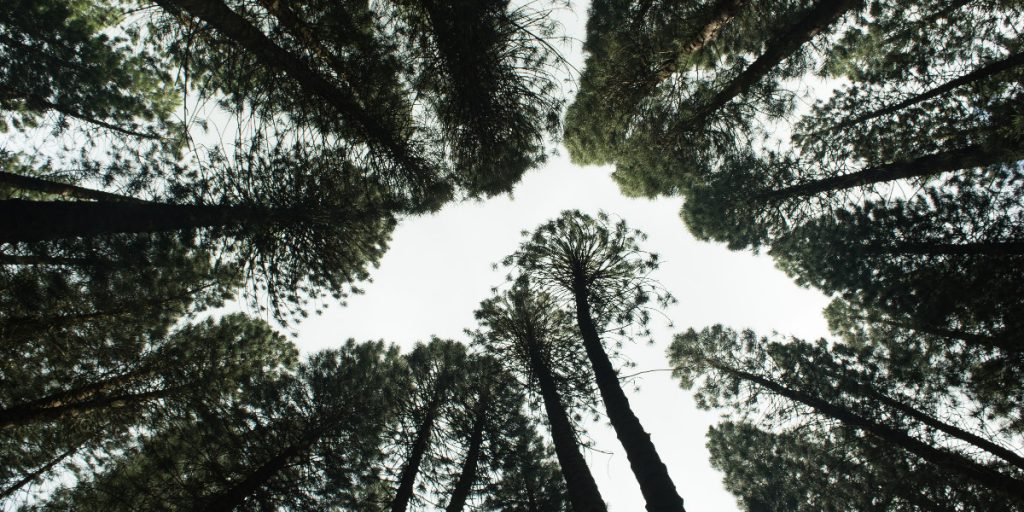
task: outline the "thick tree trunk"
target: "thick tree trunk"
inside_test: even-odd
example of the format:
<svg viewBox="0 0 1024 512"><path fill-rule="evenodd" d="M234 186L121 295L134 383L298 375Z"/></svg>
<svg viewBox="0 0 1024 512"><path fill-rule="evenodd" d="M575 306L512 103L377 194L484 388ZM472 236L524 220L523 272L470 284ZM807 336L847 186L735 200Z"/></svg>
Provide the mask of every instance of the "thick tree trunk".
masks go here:
<svg viewBox="0 0 1024 512"><path fill-rule="evenodd" d="M930 242L897 242L882 244L869 244L862 246L862 251L871 254L891 254L932 256L953 255L977 255L1000 256L1012 256L1024 254L1024 241L989 242L950 243Z"/></svg>
<svg viewBox="0 0 1024 512"><path fill-rule="evenodd" d="M586 351L594 372L596 381L610 421L625 451L646 502L646 509L650 512L684 512L683 501L675 487L647 432L631 409L628 399L619 384L618 375L605 352L590 309L585 281L577 274L573 289L575 300L577 321Z"/></svg>
<svg viewBox="0 0 1024 512"><path fill-rule="evenodd" d="M23 487L31 483L54 468L63 461L77 452L83 443L79 443L56 457L52 459L42 466L26 474L21 478L7 487L0 491L0 502L8 498Z"/></svg>
<svg viewBox="0 0 1024 512"><path fill-rule="evenodd" d="M80 403L85 403L118 388L146 378L155 374L155 368L149 366L73 389L59 392L34 400L0 410L0 427L5 426L1 418L13 418L30 416L35 413L41 413Z"/></svg>
<svg viewBox="0 0 1024 512"><path fill-rule="evenodd" d="M574 512L606 512L607 508L588 466L579 450L574 429L560 397L555 380L548 366L537 348L537 340L528 340L531 370L535 373L550 427L555 451L567 489L568 496Z"/></svg>
<svg viewBox="0 0 1024 512"><path fill-rule="evenodd" d="M706 118L735 98L743 94L783 61L797 51L806 43L838 21L843 14L862 5L862 0L819 0L804 18L770 43L763 54L720 90L711 100L697 109L687 122L688 125L701 125Z"/></svg>
<svg viewBox="0 0 1024 512"><path fill-rule="evenodd" d="M95 190L78 186L44 179L36 177L26 176L8 172L0 171L0 185L21 190L49 194L78 199L115 202L144 202L136 198L107 192Z"/></svg>
<svg viewBox="0 0 1024 512"><path fill-rule="evenodd" d="M960 474L988 488L1017 500L1024 500L1024 482L984 466L959 454L937 448L912 437L905 432L858 415L847 409L830 403L817 397L786 387L755 374L723 366L715 366L720 370L730 373L744 380L752 382L788 399L805 404L823 415L837 420L848 426L856 428L903 449L937 466Z"/></svg>
<svg viewBox="0 0 1024 512"><path fill-rule="evenodd" d="M658 82L665 80L678 69L679 62L684 55L688 55L698 52L715 39L718 35L747 4L750 0L719 0L711 6L705 16L704 23L688 38L678 41L671 56L663 60L659 67Z"/></svg>
<svg viewBox="0 0 1024 512"><path fill-rule="evenodd" d="M0 411L0 429L40 422L50 422L80 415L103 409L119 409L132 406L137 406L149 401L165 397L177 390L177 388L164 388L152 391L108 396L102 396L83 401L67 403L52 407L38 407L18 406Z"/></svg>
<svg viewBox="0 0 1024 512"><path fill-rule="evenodd" d="M959 87L983 80L1019 66L1024 65L1024 53L1017 53L1006 58L981 67L974 71L890 106L884 107L842 122L814 134L818 135L824 133L834 132L886 115L891 114L925 101L938 97Z"/></svg>
<svg viewBox="0 0 1024 512"><path fill-rule="evenodd" d="M796 197L802 197L902 179L931 176L944 172L973 168L1017 160L1021 156L1018 152L986 148L979 145L969 145L963 148L926 155L912 160L890 163L842 175L819 179L755 195L752 199L762 201L779 201Z"/></svg>
<svg viewBox="0 0 1024 512"><path fill-rule="evenodd" d="M294 80L308 93L316 96L333 107L341 115L348 118L357 125L356 135L361 133L364 142L387 153L411 176L429 176L424 163L417 157L409 152L409 148L396 131L383 125L355 101L353 92L331 82L307 65L304 59L279 46L249 21L232 10L220 0L154 0L159 5L172 14L184 12L203 21L248 51L263 65L271 69L284 73Z"/></svg>
<svg viewBox="0 0 1024 512"><path fill-rule="evenodd" d="M289 446L248 474L241 480L222 492L205 499L206 505L197 509L207 512L227 512L237 509L250 496L282 470L292 463L294 459L307 452L312 445L318 438L317 433L307 435L300 441Z"/></svg>
<svg viewBox="0 0 1024 512"><path fill-rule="evenodd" d="M489 397L486 393L481 396L476 409L473 425L464 462L459 476L457 480L449 503L445 510L449 512L461 512L464 508L477 476L477 471L483 439L483 433L486 422L489 405Z"/></svg>
<svg viewBox="0 0 1024 512"><path fill-rule="evenodd" d="M0 242L29 242L122 233L164 232L243 223L265 219L267 214L250 208L210 205L183 205L154 203L0 200Z"/></svg>
<svg viewBox="0 0 1024 512"><path fill-rule="evenodd" d="M435 390L435 395L428 404L424 418L418 428L416 434L409 457L402 471L395 497L390 508L391 512L405 512L413 496L415 482L420 466L429 446L430 439L441 403L441 393Z"/></svg>

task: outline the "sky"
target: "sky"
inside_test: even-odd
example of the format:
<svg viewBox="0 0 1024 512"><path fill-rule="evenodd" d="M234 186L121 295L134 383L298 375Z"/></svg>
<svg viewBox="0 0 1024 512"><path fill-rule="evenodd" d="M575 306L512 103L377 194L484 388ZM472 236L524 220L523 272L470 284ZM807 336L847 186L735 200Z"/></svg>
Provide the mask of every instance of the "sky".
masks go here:
<svg viewBox="0 0 1024 512"><path fill-rule="evenodd" d="M813 339L828 334L821 311L828 301L819 292L798 287L765 256L727 250L723 245L695 241L678 217L681 198L635 199L622 196L610 176L611 168L573 166L563 152L541 168L529 172L510 196L450 205L436 214L403 220L395 231L390 248L364 288L365 294L349 297L347 306L331 304L321 316L312 317L295 326L297 343L304 352L335 346L349 337L362 341L380 339L408 348L432 335L468 342L463 329L474 328L473 310L503 281L504 273L491 267L517 248L523 230L531 230L569 208L593 214L602 209L649 235L642 248L660 254L662 266L654 275L680 302L665 311L665 318L653 318L655 344L638 343L624 347L623 354L637 365L622 374L669 367L665 353L674 333L720 323L736 328L752 328L763 333L774 331ZM688 392L679 388L668 372L654 372L634 380L640 391L625 385L633 407L666 464L689 511L737 511L735 499L722 488L721 475L709 466L704 434L719 414L697 410ZM613 511L643 511L643 500L623 451L606 420L588 425L596 449L586 455L603 496Z"/></svg>

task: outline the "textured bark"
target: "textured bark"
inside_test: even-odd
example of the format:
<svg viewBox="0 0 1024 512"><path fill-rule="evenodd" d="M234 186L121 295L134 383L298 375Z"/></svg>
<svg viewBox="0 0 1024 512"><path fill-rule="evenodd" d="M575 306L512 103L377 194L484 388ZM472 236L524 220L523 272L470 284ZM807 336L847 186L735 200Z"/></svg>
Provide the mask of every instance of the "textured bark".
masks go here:
<svg viewBox="0 0 1024 512"><path fill-rule="evenodd" d="M416 156L410 153L408 145L396 132L380 123L378 118L370 114L356 101L354 93L342 85L332 83L319 73L309 67L303 58L279 46L249 21L232 10L220 0L154 0L171 14L184 12L203 21L252 54L262 65L287 75L294 80L307 92L318 97L331 106L340 114L356 124L358 129L353 132L357 136L361 135L363 142L388 154L410 175L428 176L424 164Z"/></svg>
<svg viewBox="0 0 1024 512"><path fill-rule="evenodd" d="M445 512L461 512L464 508L477 476L477 471L482 445L484 428L486 424L489 405L489 397L486 393L481 396L475 411L473 425L464 462L448 505Z"/></svg>
<svg viewBox="0 0 1024 512"><path fill-rule="evenodd" d="M683 56L698 52L715 39L718 35L746 5L750 0L718 0L705 15L704 23L690 37L677 42L673 55L663 61L659 67L658 82L665 80L678 69L679 62Z"/></svg>
<svg viewBox="0 0 1024 512"><path fill-rule="evenodd" d="M556 382L547 364L541 355L536 340L528 340L530 362L531 368L536 377L550 427L552 439L563 477L566 482L568 496L574 512L606 512L607 508L588 466L579 450L575 433L558 391Z"/></svg>
<svg viewBox="0 0 1024 512"><path fill-rule="evenodd" d="M268 212L248 208L210 205L182 205L159 203L96 202L74 201L29 201L12 199L0 201L0 242L28 242L121 233L165 232L266 220Z"/></svg>
<svg viewBox="0 0 1024 512"><path fill-rule="evenodd" d="M893 105L887 106L842 122L814 134L834 132L886 115L891 114L925 101L938 97L959 87L983 80L1019 66L1024 65L1024 53L1018 53L979 68L972 72L952 80Z"/></svg>
<svg viewBox="0 0 1024 512"><path fill-rule="evenodd" d="M846 408L834 405L820 398L786 387L768 379L742 370L716 365L719 370L732 374L739 378L752 382L788 399L805 404L823 415L837 420L848 426L859 429L881 440L901 448L937 466L962 475L988 488L1017 500L1024 500L1024 482L984 466L960 454L940 449L922 442L903 431L877 422L854 413Z"/></svg>
<svg viewBox="0 0 1024 512"><path fill-rule="evenodd" d="M577 321L583 340L608 417L626 453L632 469L637 479L646 503L646 509L651 512L684 512L683 500L677 492L665 465L660 458L648 434L630 407L628 399L619 384L618 376L605 351L591 313L585 281L577 274L573 288L575 300Z"/></svg>
<svg viewBox="0 0 1024 512"><path fill-rule="evenodd" d="M819 179L755 195L752 199L767 201L779 201L791 198L808 196L896 180L930 176L945 172L1015 161L1021 156L1019 152L988 148L978 145L969 145L962 148L926 155L912 160L890 163L846 174Z"/></svg>
<svg viewBox="0 0 1024 512"><path fill-rule="evenodd" d="M319 438L315 432L305 436L302 440L289 446L248 474L241 480L222 492L205 499L206 505L198 509L206 512L227 512L237 509L250 496L282 470L292 463L294 459L307 452L314 442Z"/></svg>
<svg viewBox="0 0 1024 512"><path fill-rule="evenodd" d="M7 172L0 171L0 185L22 190L56 195L64 197L89 200L120 202L141 202L141 200L131 197L49 180Z"/></svg>
<svg viewBox="0 0 1024 512"><path fill-rule="evenodd" d="M141 405L146 402L164 397L174 392L178 388L164 388L146 392L121 394L109 396L100 396L88 400L66 403L51 407L41 407L19 406L0 411L0 429L40 422L50 422L78 416L102 409L118 409Z"/></svg>
<svg viewBox="0 0 1024 512"><path fill-rule="evenodd" d="M0 427L5 426L3 418L25 418L37 414L47 415L47 411L68 407L72 407L76 404L86 403L114 390L146 378L155 374L155 367L144 367L131 372L94 382L84 386L56 393L34 400L0 410Z"/></svg>
<svg viewBox="0 0 1024 512"><path fill-rule="evenodd" d="M393 512L405 512L413 496L415 482L420 466L429 446L430 439L441 403L441 395L440 390L435 390L435 395L428 404L424 418L418 427L409 457L402 471L395 497L389 509Z"/></svg>
<svg viewBox="0 0 1024 512"><path fill-rule="evenodd" d="M727 84L707 103L699 107L685 125L702 125L704 120L715 111L727 104L733 99L745 93L784 60L796 52L806 43L835 23L845 13L861 5L863 0L819 0L803 19L769 43L764 53Z"/></svg>

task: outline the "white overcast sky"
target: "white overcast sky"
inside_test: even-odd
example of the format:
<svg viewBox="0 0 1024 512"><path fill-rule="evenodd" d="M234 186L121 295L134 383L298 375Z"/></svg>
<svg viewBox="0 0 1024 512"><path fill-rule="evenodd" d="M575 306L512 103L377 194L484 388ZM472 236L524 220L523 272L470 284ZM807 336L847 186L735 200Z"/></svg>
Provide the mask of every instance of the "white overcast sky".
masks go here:
<svg viewBox="0 0 1024 512"><path fill-rule="evenodd" d="M517 248L522 230L530 230L568 208L593 214L602 209L650 235L643 248L660 254L663 264L655 276L680 302L667 311L667 319L655 318L655 345L639 344L625 347L623 353L637 365L623 373L668 367L665 353L674 332L721 323L729 326L815 338L828 334L821 312L828 300L817 291L799 288L765 256L727 251L722 245L698 242L688 233L678 215L681 199L634 199L623 197L610 177L611 168L573 167L562 148L546 165L528 173L510 197L449 205L437 214L404 220L395 231L391 246L362 295L350 297L347 306L331 305L322 316L310 318L297 326L297 342L305 353L333 346L350 337L359 340L382 339L407 348L434 335L466 341L463 329L475 327L473 310L504 277L490 266ZM655 372L637 379L638 392L627 386L631 404L653 440L690 512L737 511L735 499L722 488L721 475L709 466L704 433L717 419L718 413L697 410L689 393L680 389L668 372ZM644 503L624 453L609 425L603 420L588 428L597 448L586 456L609 509L621 512L644 510ZM574 2L575 13L562 12L560 16L569 36L582 41L587 6ZM568 59L580 68L582 59L578 43L567 51Z"/></svg>

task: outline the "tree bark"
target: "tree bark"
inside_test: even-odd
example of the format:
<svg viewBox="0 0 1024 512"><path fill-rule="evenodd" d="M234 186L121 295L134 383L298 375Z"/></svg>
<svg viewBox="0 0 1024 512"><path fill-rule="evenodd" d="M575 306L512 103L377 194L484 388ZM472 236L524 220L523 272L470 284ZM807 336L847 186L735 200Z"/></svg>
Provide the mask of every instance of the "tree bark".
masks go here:
<svg viewBox="0 0 1024 512"><path fill-rule="evenodd" d="M579 450L574 430L558 391L556 383L550 369L540 353L536 339L527 340L531 369L536 377L550 427L552 439L563 477L566 483L567 491L573 512L606 512L607 508L588 466Z"/></svg>
<svg viewBox="0 0 1024 512"><path fill-rule="evenodd" d="M397 491L391 506L391 512L405 512L414 494L414 485L420 466L428 448L434 424L440 406L441 394L435 389L435 395L429 403L423 420L417 429L416 436L413 443L409 458L402 470Z"/></svg>
<svg viewBox="0 0 1024 512"><path fill-rule="evenodd" d="M476 409L474 421L468 445L467 454L448 505L445 510L449 512L461 512L464 508L476 478L477 469L483 440L483 433L486 422L489 405L489 395L485 393L481 397Z"/></svg>
<svg viewBox="0 0 1024 512"><path fill-rule="evenodd" d="M988 242L951 243L929 242L906 242L898 241L890 244L868 244L863 246L863 251L870 254L891 254L937 256L948 255L978 255L1001 256L1012 256L1024 254L1024 241Z"/></svg>
<svg viewBox="0 0 1024 512"><path fill-rule="evenodd" d="M808 406L825 416L835 419L850 427L856 428L903 449L937 466L960 474L988 488L1017 500L1024 500L1024 482L986 467L959 454L936 448L910 436L905 432L858 415L847 409L830 403L812 395L788 388L764 377L722 365L714 365L718 369L759 385L781 396Z"/></svg>
<svg viewBox="0 0 1024 512"><path fill-rule="evenodd" d="M677 42L671 56L663 60L659 67L657 83L663 81L678 69L679 60L685 55L689 55L698 52L715 39L718 35L746 5L750 0L718 0L709 10L701 27L687 38Z"/></svg>
<svg viewBox="0 0 1024 512"><path fill-rule="evenodd" d="M245 476L242 480L229 488L205 500L207 505L197 509L207 512L228 512L236 509L249 497L278 473L292 463L292 460L306 452L318 438L318 434L314 432L305 436L298 442L289 446Z"/></svg>
<svg viewBox="0 0 1024 512"><path fill-rule="evenodd" d="M162 232L246 223L256 220L266 220L268 212L242 207L210 205L186 205L159 203L95 202L71 201L30 201L12 199L0 201L0 242L29 242L122 233Z"/></svg>
<svg viewBox="0 0 1024 512"><path fill-rule="evenodd" d="M146 392L97 397L84 401L68 403L52 407L38 407L18 406L0 411L0 429L26 425L31 423L57 421L69 417L73 417L102 409L118 409L130 406L140 405L146 402L164 397L174 392L178 388L164 388Z"/></svg>
<svg viewBox="0 0 1024 512"><path fill-rule="evenodd" d="M307 65L304 59L279 46L249 21L232 10L220 0L154 0L159 5L172 14L184 12L203 21L251 53L262 65L287 75L298 83L305 91L329 104L341 115L348 118L357 125L356 136L362 135L363 142L385 151L411 176L429 176L423 162L410 152L406 144L396 132L380 123L355 100L353 92L331 82Z"/></svg>
<svg viewBox="0 0 1024 512"><path fill-rule="evenodd" d="M96 399L100 395L111 391L118 387L127 385L155 374L155 369L151 366L145 367L139 369L73 389L54 393L44 397L0 410L0 427L6 426L3 418L14 418L30 416L34 414L40 414L47 415L46 411L53 410Z"/></svg>
<svg viewBox="0 0 1024 512"><path fill-rule="evenodd" d="M1024 64L1024 53L1017 53L979 68L972 72L947 82L922 93L913 96L899 103L878 109L842 122L813 134L814 135L838 131L861 123L866 121L890 114L925 101L935 98L962 86L986 79Z"/></svg>
<svg viewBox="0 0 1024 512"><path fill-rule="evenodd" d="M591 313L585 279L577 272L573 287L576 310L576 317L588 358L591 363L608 417L626 453L632 469L637 479L646 502L646 509L650 512L684 512L683 500L678 494L665 465L660 458L647 432L631 409L628 399L619 384L618 376L604 349Z"/></svg>
<svg viewBox="0 0 1024 512"><path fill-rule="evenodd" d="M838 21L843 14L861 5L863 0L819 0L806 16L780 36L769 43L764 53L725 86L707 103L699 107L686 123L688 125L701 125L708 116L735 98L743 94L783 61L797 51L806 43Z"/></svg>
<svg viewBox="0 0 1024 512"><path fill-rule="evenodd" d="M1014 151L992 149L977 145L969 145L962 148L927 155L910 160L886 164L842 175L823 178L754 195L753 200L770 201L779 201L791 198L818 194L902 179L930 176L941 173L1002 163L1018 159L1020 154Z"/></svg>
<svg viewBox="0 0 1024 512"><path fill-rule="evenodd" d="M16 189L87 200L115 202L145 202L142 200L131 197L49 180L2 171L0 171L0 185L8 186Z"/></svg>

